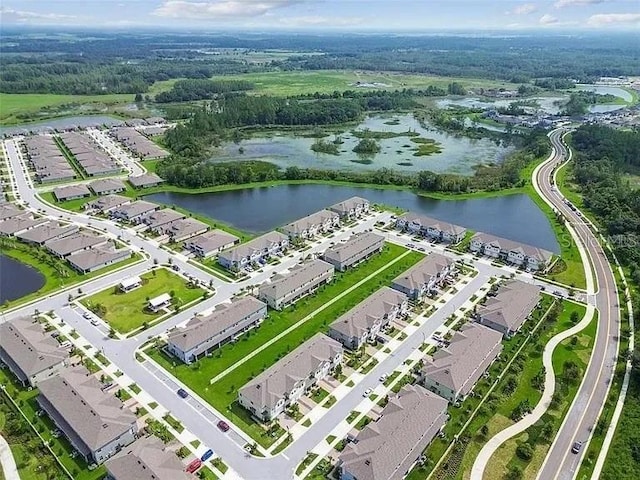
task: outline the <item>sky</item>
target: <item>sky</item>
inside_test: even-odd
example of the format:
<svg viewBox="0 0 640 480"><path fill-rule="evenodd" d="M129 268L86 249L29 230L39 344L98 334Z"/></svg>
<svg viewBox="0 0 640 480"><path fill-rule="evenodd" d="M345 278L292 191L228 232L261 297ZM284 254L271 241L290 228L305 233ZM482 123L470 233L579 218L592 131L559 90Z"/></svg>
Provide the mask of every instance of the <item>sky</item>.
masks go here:
<svg viewBox="0 0 640 480"><path fill-rule="evenodd" d="M522 30L541 29L558 30L631 31L640 32L640 0L119 0L1 0L0 25L52 25L96 28L161 27L194 29L311 30L371 31L496 30Z"/></svg>

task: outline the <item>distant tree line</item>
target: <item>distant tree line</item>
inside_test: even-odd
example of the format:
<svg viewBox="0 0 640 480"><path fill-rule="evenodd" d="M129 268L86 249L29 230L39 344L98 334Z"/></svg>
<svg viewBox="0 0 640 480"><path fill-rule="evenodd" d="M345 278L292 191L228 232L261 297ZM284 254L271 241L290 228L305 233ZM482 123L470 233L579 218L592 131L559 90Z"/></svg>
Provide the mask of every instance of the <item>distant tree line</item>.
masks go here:
<svg viewBox="0 0 640 480"><path fill-rule="evenodd" d="M178 80L169 91L159 93L155 97L155 101L159 103L170 103L212 99L218 94L232 92L253 90L254 86L251 82L240 80L221 80L199 79Z"/></svg>

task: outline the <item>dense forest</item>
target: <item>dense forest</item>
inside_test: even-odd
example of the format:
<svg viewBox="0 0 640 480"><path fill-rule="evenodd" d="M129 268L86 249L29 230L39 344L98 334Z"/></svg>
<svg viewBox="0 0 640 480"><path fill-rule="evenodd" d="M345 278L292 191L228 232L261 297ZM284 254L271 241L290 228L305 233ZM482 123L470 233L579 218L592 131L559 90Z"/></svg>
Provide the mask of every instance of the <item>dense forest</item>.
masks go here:
<svg viewBox="0 0 640 480"><path fill-rule="evenodd" d="M640 286L640 192L622 181L621 172L636 171L640 168L640 132L616 130L608 127L596 125L583 125L572 136L573 145L577 153L575 161L574 173L575 181L580 185L586 207L596 215L605 229L620 261L629 267L633 281Z"/></svg>
<svg viewBox="0 0 640 480"><path fill-rule="evenodd" d="M611 33L605 39L595 34L578 36L492 35L363 35L223 34L190 34L170 32L147 32L141 34L75 31L72 36L49 31L31 35L23 29L3 29L3 68L0 74L0 92L15 93L103 94L114 93L145 93L155 81L187 78L194 79L226 74L267 71L345 69L352 70L391 71L458 77L498 79L520 84L534 83L543 88L563 88L572 86L570 79L589 82L600 76L640 75L640 57L635 36ZM259 62L251 61L250 52L274 49L289 51L290 55Z"/></svg>
<svg viewBox="0 0 640 480"><path fill-rule="evenodd" d="M171 90L160 93L155 96L155 101L160 103L184 102L189 101L213 99L217 94L251 90L255 87L251 82L240 80L221 80L199 79L188 79L178 81L172 86Z"/></svg>

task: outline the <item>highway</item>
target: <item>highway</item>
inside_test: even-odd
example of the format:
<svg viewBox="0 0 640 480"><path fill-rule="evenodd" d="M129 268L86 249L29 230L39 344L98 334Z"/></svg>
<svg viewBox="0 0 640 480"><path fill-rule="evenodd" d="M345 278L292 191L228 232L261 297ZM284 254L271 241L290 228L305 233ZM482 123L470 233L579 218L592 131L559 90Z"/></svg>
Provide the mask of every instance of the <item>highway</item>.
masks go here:
<svg viewBox="0 0 640 480"><path fill-rule="evenodd" d="M551 132L549 136L552 144L553 152L549 159L534 172L538 192L559 211L571 225L584 248L592 266L596 285L595 292L588 292L592 298L599 313L598 328L591 358L576 396L537 476L541 480L570 480L575 477L588 446L593 429L599 417L607 396L611 379L614 372L619 345L620 313L615 279L610 265L598 238L584 221L581 214L569 206L556 188L553 174L556 168L568 159L570 154L563 137L568 131L559 129ZM583 446L578 454L571 453L573 442L582 442Z"/></svg>

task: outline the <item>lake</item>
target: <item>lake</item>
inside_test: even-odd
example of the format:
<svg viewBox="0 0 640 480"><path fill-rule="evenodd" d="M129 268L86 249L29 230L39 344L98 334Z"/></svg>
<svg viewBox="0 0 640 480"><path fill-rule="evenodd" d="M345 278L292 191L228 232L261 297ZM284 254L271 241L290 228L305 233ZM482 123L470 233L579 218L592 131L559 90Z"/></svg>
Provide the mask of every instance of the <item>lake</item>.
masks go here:
<svg viewBox="0 0 640 480"><path fill-rule="evenodd" d="M24 264L6 256L0 255L0 304L9 301L17 299L39 290L45 283L45 278L39 271L32 267Z"/></svg>
<svg viewBox="0 0 640 480"><path fill-rule="evenodd" d="M88 127L94 127L103 125L112 126L122 125L124 122L113 117L101 115L89 115L85 116L74 116L45 120L7 127L0 127L0 135L6 135L23 134L31 132L39 133L48 132L52 130L79 127L85 128Z"/></svg>
<svg viewBox="0 0 640 480"><path fill-rule="evenodd" d="M276 228L353 196L362 196L374 203L389 205L424 214L478 231L482 231L547 249L556 253L560 251L554 233L546 217L528 195L520 194L498 197L461 200L438 200L420 196L408 191L311 184L303 184L255 188L200 194L186 194L166 192L145 196L146 200L169 205L175 205L220 221L250 233L262 233Z"/></svg>
<svg viewBox="0 0 640 480"><path fill-rule="evenodd" d="M339 145L340 155L335 155L313 152L311 147L317 139L299 136L286 132L255 135L238 143L228 142L221 146L211 160L217 162L227 161L260 160L267 161L284 168L294 165L303 168L362 171L379 169L384 167L402 172L414 172L425 170L441 173L455 173L463 175L472 175L476 165L499 163L511 149L498 145L490 139L471 139L464 137L458 137L430 128L425 128L410 114L383 116L370 116L358 125L339 133L344 143ZM418 133L422 137L434 139L442 146L442 152L426 156L413 156L414 152L418 145L412 141L408 135L378 140L381 151L373 156L360 156L352 151L360 139L353 135L351 130L365 130L400 133L410 131ZM336 136L332 135L324 138L330 143Z"/></svg>

